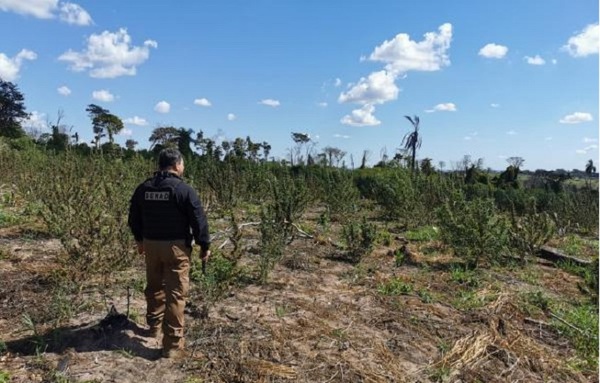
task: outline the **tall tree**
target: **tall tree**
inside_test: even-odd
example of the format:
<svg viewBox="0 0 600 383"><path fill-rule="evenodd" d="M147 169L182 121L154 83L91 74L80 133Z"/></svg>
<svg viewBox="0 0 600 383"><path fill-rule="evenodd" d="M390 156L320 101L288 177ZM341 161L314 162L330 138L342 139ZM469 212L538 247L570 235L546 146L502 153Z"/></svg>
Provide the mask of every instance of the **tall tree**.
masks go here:
<svg viewBox="0 0 600 383"><path fill-rule="evenodd" d="M158 127L153 130L148 140L151 142L151 148L157 146L161 148L167 147L171 147L175 148L178 147L178 143L179 131L177 128L170 126L165 126L161 127Z"/></svg>
<svg viewBox="0 0 600 383"><path fill-rule="evenodd" d="M311 141L310 135L307 133L292 132L291 134L292 138L296 145L295 150L290 153L290 158L292 166L294 165L294 156L297 161L295 162L301 163L303 162L302 149L305 146ZM307 156L311 152L307 149Z"/></svg>
<svg viewBox="0 0 600 383"><path fill-rule="evenodd" d="M30 115L26 111L24 103L24 97L16 85L9 81L5 81L0 78L0 136L12 138L24 137L25 133L21 125L21 120L26 118Z"/></svg>
<svg viewBox="0 0 600 383"><path fill-rule="evenodd" d="M94 136L93 142L98 149L100 141L103 137L108 136L110 145L114 143L114 135L118 134L124 127L122 120L117 116L112 114L106 109L94 104L89 104L86 109L92 121L92 125Z"/></svg>
<svg viewBox="0 0 600 383"><path fill-rule="evenodd" d="M178 148L182 155L186 157L190 157L193 153L190 146L192 143L196 144L196 140L191 137L195 132L191 129L186 129L182 127L177 130L178 134L177 141Z"/></svg>
<svg viewBox="0 0 600 383"><path fill-rule="evenodd" d="M407 118L413 126L413 131L406 134L403 139L401 145L403 145L405 150L411 151L411 170L414 174L416 163L416 153L417 149L421 147L421 138L419 134L419 125L420 121L419 117L415 115L412 119L410 116L405 116L406 120Z"/></svg>

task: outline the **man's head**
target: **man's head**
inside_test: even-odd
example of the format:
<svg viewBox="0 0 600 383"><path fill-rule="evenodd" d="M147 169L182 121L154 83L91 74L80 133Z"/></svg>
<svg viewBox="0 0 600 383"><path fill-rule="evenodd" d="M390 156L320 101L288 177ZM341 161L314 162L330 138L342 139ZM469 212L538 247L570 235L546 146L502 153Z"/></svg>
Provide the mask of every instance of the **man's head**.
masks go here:
<svg viewBox="0 0 600 383"><path fill-rule="evenodd" d="M179 150L172 148L162 149L159 155L158 163L160 171L171 171L175 173L179 176L182 176L184 171L184 164L183 157Z"/></svg>

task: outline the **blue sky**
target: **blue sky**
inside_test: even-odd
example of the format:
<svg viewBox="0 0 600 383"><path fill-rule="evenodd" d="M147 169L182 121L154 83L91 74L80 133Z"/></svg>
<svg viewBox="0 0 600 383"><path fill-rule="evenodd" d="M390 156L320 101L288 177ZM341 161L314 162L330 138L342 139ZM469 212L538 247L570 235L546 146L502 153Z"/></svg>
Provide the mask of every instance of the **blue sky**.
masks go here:
<svg viewBox="0 0 600 383"><path fill-rule="evenodd" d="M272 155L283 157L293 145L290 132L310 133L318 151L329 145L343 149L359 163L363 150L370 150L370 163L378 162L384 150L392 157L411 126L404 115L420 116L423 144L417 158L431 157L435 164L444 160L448 169L466 154L484 159L484 167L505 168L507 156L525 157L524 169L583 168L588 159L598 160L598 45L598 1L587 0L431 1L263 1L124 1L0 0L0 77L16 83L25 96L27 109L33 116L24 125L45 129L46 120L55 121L58 109L65 111L63 121L89 143L93 132L85 107L94 102L122 118L126 127L116 140L120 143L131 137L147 148L151 129L164 124L204 131L205 137L232 139L249 135L254 141L267 141L273 146Z"/></svg>

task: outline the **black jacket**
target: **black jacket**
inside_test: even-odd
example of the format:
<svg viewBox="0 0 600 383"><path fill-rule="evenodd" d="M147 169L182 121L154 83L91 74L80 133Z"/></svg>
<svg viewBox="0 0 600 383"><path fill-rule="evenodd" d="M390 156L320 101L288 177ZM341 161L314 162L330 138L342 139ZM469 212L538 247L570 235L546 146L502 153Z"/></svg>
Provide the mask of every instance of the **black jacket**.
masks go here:
<svg viewBox="0 0 600 383"><path fill-rule="evenodd" d="M144 238L154 240L173 240L184 239L187 245L191 246L192 237L203 250L208 250L210 245L209 229L207 219L200 201L194 189L188 185L178 176L169 172L156 172L153 178L149 178L137 187L131 199L128 222L136 241L140 241Z"/></svg>

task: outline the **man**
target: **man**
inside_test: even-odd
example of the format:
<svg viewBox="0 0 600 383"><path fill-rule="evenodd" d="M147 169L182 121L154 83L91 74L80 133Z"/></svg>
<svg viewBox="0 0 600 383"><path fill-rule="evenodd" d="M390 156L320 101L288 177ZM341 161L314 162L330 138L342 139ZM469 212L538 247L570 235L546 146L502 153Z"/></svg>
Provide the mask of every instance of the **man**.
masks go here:
<svg viewBox="0 0 600 383"><path fill-rule="evenodd" d="M210 255L210 247L209 230L206 216L196 192L181 179L184 171L184 163L181 153L175 149L165 149L160 152L158 161L159 169L155 174L137 187L131 199L128 222L138 247L138 254L145 254L147 285L145 292L147 304L147 322L151 336L157 337L163 332L162 355L169 358L182 354L184 347L184 309L189 287L190 258L192 250L192 237L201 249L201 257L204 263Z"/></svg>

